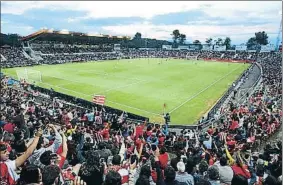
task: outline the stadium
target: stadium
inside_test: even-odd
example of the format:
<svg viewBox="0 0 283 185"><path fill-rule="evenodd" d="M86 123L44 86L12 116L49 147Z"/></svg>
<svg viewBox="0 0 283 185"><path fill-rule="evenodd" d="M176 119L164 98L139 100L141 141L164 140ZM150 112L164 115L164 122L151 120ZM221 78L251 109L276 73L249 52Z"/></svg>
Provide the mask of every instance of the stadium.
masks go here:
<svg viewBox="0 0 283 185"><path fill-rule="evenodd" d="M38 178L33 170L39 169L43 178L43 185L48 185L48 174L54 173L53 185L59 178L63 179L58 184L70 183L97 185L139 185L150 184L163 185L186 183L183 185L201 184L202 179L210 184L225 185L244 184L249 181L251 185L264 184L262 178L276 185L280 183L282 175L281 167L282 157L281 141L277 140L281 129L282 109L282 46L279 35L275 45L261 40L269 39L264 31L255 33L254 42L249 40L246 44L232 46L230 37L213 41L209 37L204 44L199 42L186 43L178 29L173 31L173 41L161 40L141 37L141 33L136 33L135 37L101 34L92 34L75 31L57 30L43 28L26 36L1 34L1 105L0 116L1 130L0 135L1 165L1 180L6 184L21 184L40 183L28 181L28 175ZM84 181L77 182L78 177Z"/></svg>

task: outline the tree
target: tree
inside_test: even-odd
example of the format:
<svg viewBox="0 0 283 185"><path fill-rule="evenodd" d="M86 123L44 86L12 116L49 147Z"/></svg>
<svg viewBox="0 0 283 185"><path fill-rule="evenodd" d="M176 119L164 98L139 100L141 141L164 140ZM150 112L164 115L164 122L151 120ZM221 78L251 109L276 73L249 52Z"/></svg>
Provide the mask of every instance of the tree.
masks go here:
<svg viewBox="0 0 283 185"><path fill-rule="evenodd" d="M141 33L137 32L134 37L133 39L141 39L142 36Z"/></svg>
<svg viewBox="0 0 283 185"><path fill-rule="evenodd" d="M184 34L180 34L179 39L179 44L184 44L184 43L186 39L186 35Z"/></svg>
<svg viewBox="0 0 283 185"><path fill-rule="evenodd" d="M263 32L259 32L255 33L255 38L258 44L263 45L267 45L268 43L268 37L266 33L264 32L266 31L261 31Z"/></svg>
<svg viewBox="0 0 283 185"><path fill-rule="evenodd" d="M232 45L230 49L233 50L235 50L236 49L236 45Z"/></svg>
<svg viewBox="0 0 283 185"><path fill-rule="evenodd" d="M208 43L209 47L211 45L213 40L211 39L213 38L207 38L205 42L206 42L207 45Z"/></svg>
<svg viewBox="0 0 283 185"><path fill-rule="evenodd" d="M215 44L218 45L223 45L223 41L222 38L217 38L219 39L215 40Z"/></svg>
<svg viewBox="0 0 283 185"><path fill-rule="evenodd" d="M200 44L202 43L198 40L195 40L194 42L193 40L193 44Z"/></svg>
<svg viewBox="0 0 283 185"><path fill-rule="evenodd" d="M230 49L231 47L231 39L228 37L226 37L223 43L224 46L225 44L226 48L226 49Z"/></svg>
<svg viewBox="0 0 283 185"><path fill-rule="evenodd" d="M253 37L248 40L246 46L247 44L247 48L252 48L254 46L258 45L256 38L257 37Z"/></svg>
<svg viewBox="0 0 283 185"><path fill-rule="evenodd" d="M175 29L177 30L174 30L172 34L173 38L173 42L176 43L178 42L176 41L180 38L180 34L179 30Z"/></svg>
<svg viewBox="0 0 283 185"><path fill-rule="evenodd" d="M266 45L270 42L268 42L268 37L266 33L264 32L266 31L261 31L263 32L257 32L255 33L255 37L252 37L247 41L246 46L247 44L247 48L252 49L257 49L261 46L259 45Z"/></svg>

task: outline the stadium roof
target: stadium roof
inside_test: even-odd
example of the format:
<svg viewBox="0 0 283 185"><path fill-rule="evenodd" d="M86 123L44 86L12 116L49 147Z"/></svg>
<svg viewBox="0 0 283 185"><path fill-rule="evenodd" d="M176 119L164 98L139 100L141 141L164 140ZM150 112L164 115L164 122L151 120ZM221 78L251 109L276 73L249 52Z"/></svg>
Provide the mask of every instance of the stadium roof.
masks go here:
<svg viewBox="0 0 283 185"><path fill-rule="evenodd" d="M116 41L123 40L127 40L131 39L130 37L126 36L116 36L97 34L90 34L78 32L73 32L65 30L58 31L46 29L42 29L38 31L31 34L27 36L22 38L22 41L31 41L36 39L39 40L55 40L59 39L61 41L66 40L70 41L71 40L78 40L91 42L93 41L102 40L111 42Z"/></svg>

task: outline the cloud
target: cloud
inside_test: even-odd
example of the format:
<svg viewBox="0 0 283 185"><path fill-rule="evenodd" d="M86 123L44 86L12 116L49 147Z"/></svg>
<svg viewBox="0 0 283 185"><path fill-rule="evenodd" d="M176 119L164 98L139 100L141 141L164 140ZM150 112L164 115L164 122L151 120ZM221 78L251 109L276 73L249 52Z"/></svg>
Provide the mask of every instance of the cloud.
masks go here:
<svg viewBox="0 0 283 185"><path fill-rule="evenodd" d="M14 2L1 2L1 8L2 14L15 14L19 15L33 9L41 9L43 8L53 10L61 10L59 9L78 11L83 11L87 14L86 18L96 18L119 17L136 17L151 18L157 15L162 15L171 13L191 11L192 10L200 9L212 17L224 16L228 18L235 17L244 17L247 15L238 15L239 9L243 12L255 12L254 15L259 16L266 11L271 12L276 12L276 15L280 11L282 2L268 1L264 2L260 1L243 1L239 2L233 1L226 2L216 1L211 2L207 1L197 2L199 1L166 1L162 2L158 1L106 1L60 1L23 1L25 2L16 1Z"/></svg>
<svg viewBox="0 0 283 185"><path fill-rule="evenodd" d="M7 21L1 20L1 25L4 24L6 24L10 22L8 21Z"/></svg>
<svg viewBox="0 0 283 185"><path fill-rule="evenodd" d="M4 24L6 25L1 27L1 32L4 33L15 33L15 30L20 30L20 32L16 32L16 33L21 35L24 36L28 35L36 31L37 31L33 26L27 25L22 25L8 24Z"/></svg>
<svg viewBox="0 0 283 185"><path fill-rule="evenodd" d="M22 2L16 1L14 2L3 2L1 8L2 14L14 14L19 15L24 13L32 9L39 9L41 8L57 10L63 8L66 10L70 10L83 11L87 12L87 17L92 18L120 17L130 17L134 16L139 17L150 18L156 15L160 15L170 13L186 11L194 9L199 8L202 2L182 2L184 1L176 2L162 2L162 7L159 1L140 1L136 2L130 1L106 1L108 2L100 1L70 1L66 2L62 1L61 2L49 1L38 1L32 2L28 1Z"/></svg>
<svg viewBox="0 0 283 185"><path fill-rule="evenodd" d="M183 25L179 24L161 25L155 25L148 22L138 23L126 25L106 26L101 27L105 32L109 32L112 34L124 35L133 36L136 32L140 32L143 37L157 38L167 40L171 39L171 34L173 30L178 29L180 30L180 32L185 34L189 40L195 40L197 39L204 42L206 38L211 37L224 37L228 36L232 39L241 39L245 38L246 39L253 36L255 32L259 31L264 30L268 33L274 33L277 27L273 24L267 24L256 26L240 26L236 25L236 26L231 25L227 26L209 25Z"/></svg>
<svg viewBox="0 0 283 185"><path fill-rule="evenodd" d="M1 16L6 20L0 24L10 28L15 25L31 25L34 29L15 29L24 35L29 30L38 29L43 26L52 27L59 30L63 28L73 31L108 34L115 35L125 35L132 36L137 32L141 32L144 37L162 39L171 39L170 33L176 28L187 35L188 40L193 40L197 39L202 41L209 37L221 37L230 36L233 41L245 40L254 35L254 32L265 30L269 34L277 32L281 17L278 13L283 3L279 1L268 1L264 2L250 1L233 2L209 1L204 1L200 2L194 1L166 1L162 2L156 1L139 1L135 2L127 1L70 1L66 2L62 1L39 1L27 2L13 1L9 2L1 2ZM3 26L1 31L6 32L11 30ZM9 20L9 25L4 22Z"/></svg>

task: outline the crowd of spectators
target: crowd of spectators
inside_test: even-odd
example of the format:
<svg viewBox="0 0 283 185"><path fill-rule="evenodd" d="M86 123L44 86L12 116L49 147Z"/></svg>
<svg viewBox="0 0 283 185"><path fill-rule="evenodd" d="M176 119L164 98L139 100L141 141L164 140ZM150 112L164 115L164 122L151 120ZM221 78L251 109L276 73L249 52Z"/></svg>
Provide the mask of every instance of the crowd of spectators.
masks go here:
<svg viewBox="0 0 283 185"><path fill-rule="evenodd" d="M40 61L40 63L45 64L59 64L71 62L80 62L95 61L106 60L110 60L117 59L119 56L119 54L114 52L108 53L110 52L105 52L107 53L102 53L84 54L65 54L47 55L41 55L41 56L43 60Z"/></svg>
<svg viewBox="0 0 283 185"><path fill-rule="evenodd" d="M123 58L145 58L149 57L162 58L166 58L193 59L191 58L200 59L212 59L216 60L220 59L225 60L235 60L250 61L254 61L262 55L265 56L266 54L252 52L242 51L238 52L230 51L215 51L175 50L151 50L129 49L124 49L120 51L113 51L113 49L109 47L102 48L82 47L70 46L66 46L62 48L58 46L56 47L52 46L38 47L32 49L35 51L41 51L41 53L36 53L43 59L32 59L24 56L22 48L5 48L1 49L1 55L4 56L6 60L2 60L2 67L13 67L26 66L40 64L58 64L70 62L79 62L101 60L109 60Z"/></svg>
<svg viewBox="0 0 283 185"><path fill-rule="evenodd" d="M70 47L64 46L66 47L50 47L34 48L35 51L39 51L43 54L59 54L66 53L70 54L75 53L84 53L101 52L112 52L113 49L109 47L103 48L93 48L89 47L83 48L85 47L80 47L74 46Z"/></svg>
<svg viewBox="0 0 283 185"><path fill-rule="evenodd" d="M248 96L245 104L238 105L237 100L233 100L225 110L222 118L213 127L190 130L184 130L179 134L169 131L167 122L163 125L139 122L135 123L128 121L126 113L119 115L96 108L89 110L64 103L59 100L53 100L45 94L35 91L23 84L12 83L9 77L1 76L0 139L1 139L0 148L1 155L0 162L0 176L1 184L36 184L51 185L55 184L120 185L236 185L280 185L282 180L282 141L276 141L266 144L262 152L258 148L255 142L266 140L278 130L281 125L282 113L282 92L281 87L282 73L280 69L282 58L280 53L258 53L257 58L263 69L263 81L251 96ZM187 52L179 51L137 51L123 54L132 57L185 57ZM221 55L213 52L200 52L200 55L205 57L204 53L212 57Z"/></svg>
<svg viewBox="0 0 283 185"><path fill-rule="evenodd" d="M133 49L129 50L126 50L122 51L123 55L132 58L147 57L168 58L168 57L173 58L181 58L185 59L187 58L194 57L197 59L219 59L234 60L251 61L255 61L256 59L257 53L253 52L249 52L245 51L241 52L229 51L209 51L181 50L142 50Z"/></svg>
<svg viewBox="0 0 283 185"><path fill-rule="evenodd" d="M21 48L16 47L10 48L11 47L7 48L1 48L0 53L4 58L1 57L1 67L13 67L28 66L36 64L37 63L30 59L29 59L24 56L23 51Z"/></svg>
<svg viewBox="0 0 283 185"><path fill-rule="evenodd" d="M36 41L38 40L34 41L30 44L34 51L39 51L43 54L59 54L66 53L70 54L75 53L80 53L99 52L109 52L113 51L113 45L107 44L102 45L104 46L98 45L83 45L74 43L72 44L64 44L60 42L50 41Z"/></svg>

